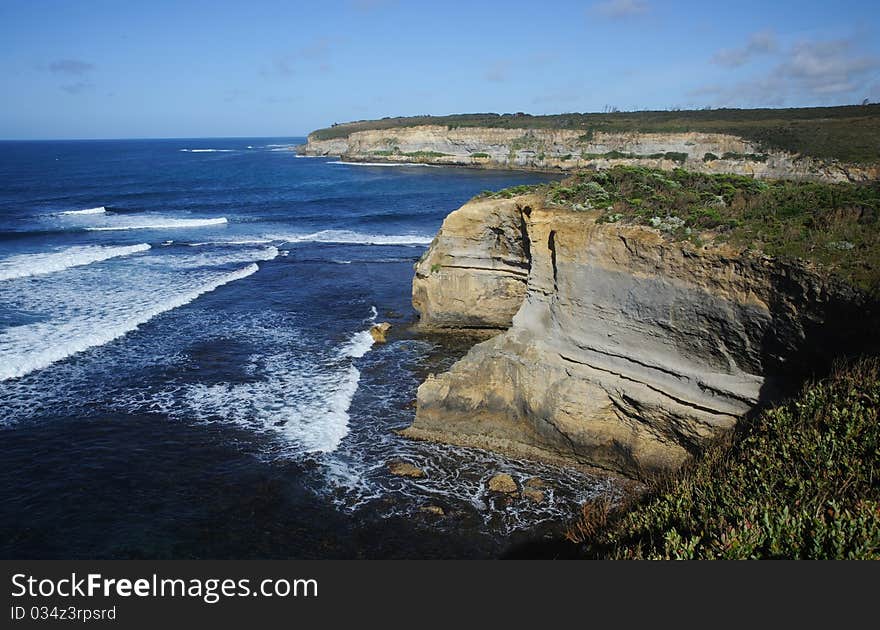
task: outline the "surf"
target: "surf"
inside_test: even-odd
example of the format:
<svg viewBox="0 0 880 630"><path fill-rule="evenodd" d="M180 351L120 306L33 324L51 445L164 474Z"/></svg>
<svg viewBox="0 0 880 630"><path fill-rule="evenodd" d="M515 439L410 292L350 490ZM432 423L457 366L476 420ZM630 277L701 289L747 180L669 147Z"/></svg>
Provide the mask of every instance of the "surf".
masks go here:
<svg viewBox="0 0 880 630"><path fill-rule="evenodd" d="M34 276L44 275L119 257L128 256L149 250L151 246L145 243L131 246L76 246L54 252L43 253L21 254L0 260L0 280L9 280Z"/></svg>
<svg viewBox="0 0 880 630"><path fill-rule="evenodd" d="M216 276L196 287L165 298L142 307L137 304L122 306L118 305L110 312L78 314L62 322L55 320L10 327L0 332L0 381L21 377L31 372L44 368L94 347L104 345L133 331L157 316L190 303L202 295L230 283L247 277L257 272L259 267L255 262L233 272Z"/></svg>

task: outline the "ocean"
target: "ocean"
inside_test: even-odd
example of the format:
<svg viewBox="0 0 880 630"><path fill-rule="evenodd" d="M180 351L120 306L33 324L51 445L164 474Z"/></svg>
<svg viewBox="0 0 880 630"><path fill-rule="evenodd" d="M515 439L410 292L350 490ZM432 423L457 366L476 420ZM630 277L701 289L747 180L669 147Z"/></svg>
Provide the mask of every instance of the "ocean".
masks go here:
<svg viewBox="0 0 880 630"><path fill-rule="evenodd" d="M607 482L577 473L473 450L409 441L393 433L413 421L415 390L427 373L443 371L468 349L469 340L420 335L410 329L417 318L410 301L413 268L448 213L482 190L548 180L550 175L421 166L348 165L332 158L299 158L291 148L304 138L0 142L0 558L493 558L558 532L582 501L613 490ZM500 471L522 480L537 476L549 483L543 503L492 496L486 490L486 480ZM386 463L403 459L426 471L423 480L393 476ZM375 346L367 330L378 320L393 324L389 343Z"/></svg>

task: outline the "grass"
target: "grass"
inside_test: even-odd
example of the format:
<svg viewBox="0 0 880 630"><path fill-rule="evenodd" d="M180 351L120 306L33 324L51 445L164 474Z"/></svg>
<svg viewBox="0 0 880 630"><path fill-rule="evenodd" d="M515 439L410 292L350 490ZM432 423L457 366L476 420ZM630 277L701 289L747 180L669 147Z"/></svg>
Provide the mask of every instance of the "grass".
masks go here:
<svg viewBox="0 0 880 630"><path fill-rule="evenodd" d="M312 138L322 140L345 137L358 130L392 129L422 125L440 125L448 128L477 127L520 129L568 129L580 131L579 141L586 143L592 141L596 132L630 132L661 133L696 132L733 134L756 143L764 150L781 150L824 159L835 159L855 163L880 163L880 103L856 106L776 109L725 109L678 111L650 111L607 113L576 113L542 116L491 113L388 118L340 124L313 132Z"/></svg>
<svg viewBox="0 0 880 630"><path fill-rule="evenodd" d="M828 379L808 386L796 400L766 411L738 434L710 448L703 457L673 478L655 482L651 491L628 509L612 510L606 502L585 505L582 517L569 529L568 538L580 545L586 557L628 559L745 559L749 558L880 559L880 365L875 358L840 369Z"/></svg>
<svg viewBox="0 0 880 630"><path fill-rule="evenodd" d="M880 292L880 184L825 183L759 180L745 176L700 174L678 169L667 171L630 166L619 166L608 170L583 172L557 183L534 187L516 187L491 194L498 199L516 195L543 190L551 203L574 210L598 212L598 222L622 222L659 228L670 240L690 240L697 246L724 243L740 248L758 250L774 257L811 259L852 284L873 292Z"/></svg>
<svg viewBox="0 0 880 630"><path fill-rule="evenodd" d="M397 156L402 156L420 159L432 159L447 156L448 154L439 152L429 151L401 152L398 146L392 149L386 150L376 150L371 152L371 155L382 157Z"/></svg>

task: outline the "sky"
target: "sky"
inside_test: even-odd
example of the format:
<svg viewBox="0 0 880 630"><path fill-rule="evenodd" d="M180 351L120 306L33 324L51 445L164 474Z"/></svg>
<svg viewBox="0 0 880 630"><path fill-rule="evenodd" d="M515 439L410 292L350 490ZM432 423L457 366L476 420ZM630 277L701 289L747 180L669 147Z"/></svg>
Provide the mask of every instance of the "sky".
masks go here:
<svg viewBox="0 0 880 630"><path fill-rule="evenodd" d="M874 1L752 1L722 2L654 0L433 1L407 0L237 1L0 0L0 139L297 136L336 122L404 115L523 111L533 114L643 109L836 105L880 101L880 11Z"/></svg>

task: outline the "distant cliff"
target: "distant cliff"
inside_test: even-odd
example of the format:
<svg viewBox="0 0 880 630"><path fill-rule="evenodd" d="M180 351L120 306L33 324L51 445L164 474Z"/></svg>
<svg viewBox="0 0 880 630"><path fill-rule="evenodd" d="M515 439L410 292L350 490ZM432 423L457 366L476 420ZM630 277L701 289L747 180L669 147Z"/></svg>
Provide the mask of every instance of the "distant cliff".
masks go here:
<svg viewBox="0 0 880 630"><path fill-rule="evenodd" d="M331 155L362 162L427 163L485 168L502 168L568 172L587 168L604 169L623 164L671 170L680 167L703 173L731 173L757 177L823 181L864 181L880 179L880 106L802 110L737 110L703 112L567 115L541 117L524 116L472 115L394 119L343 124L311 133L306 144L297 149L300 154L315 156Z"/></svg>
<svg viewBox="0 0 880 630"><path fill-rule="evenodd" d="M416 422L403 435L499 450L510 454L577 465L595 466L636 476L677 467L759 405L794 391L808 373L822 373L836 356L878 351L878 313L875 299L804 260L784 260L730 245L695 246L692 240L673 239L665 229L608 220L602 213L552 202L553 195L540 191L507 199L490 197L474 200L448 216L428 251L416 266L412 301L428 329L486 328L501 333L478 345L445 374L431 375L419 389Z"/></svg>

